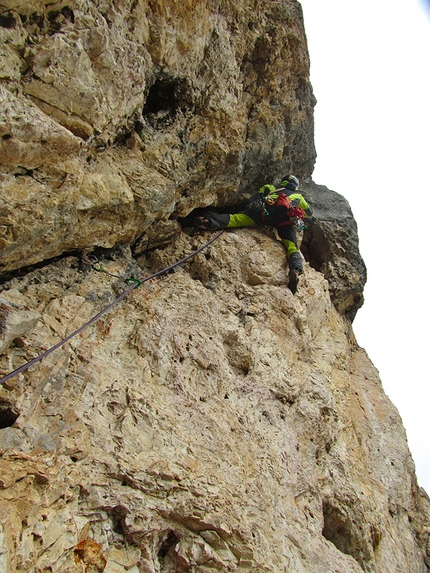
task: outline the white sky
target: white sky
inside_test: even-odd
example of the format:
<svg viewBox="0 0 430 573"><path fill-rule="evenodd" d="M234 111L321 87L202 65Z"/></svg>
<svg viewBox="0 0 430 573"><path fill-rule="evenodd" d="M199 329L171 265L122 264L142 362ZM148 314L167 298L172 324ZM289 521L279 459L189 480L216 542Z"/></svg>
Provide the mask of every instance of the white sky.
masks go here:
<svg viewBox="0 0 430 573"><path fill-rule="evenodd" d="M424 0L301 0L311 61L311 80L318 103L315 109L315 139L318 156L313 180L341 194L349 201L358 225L361 253L368 269L368 279L365 291L365 303L354 321L354 331L360 344L379 371L385 391L400 412L407 434L410 449L415 462L419 485L430 494L430 376L429 365L430 291L429 287L430 197L430 13Z"/></svg>

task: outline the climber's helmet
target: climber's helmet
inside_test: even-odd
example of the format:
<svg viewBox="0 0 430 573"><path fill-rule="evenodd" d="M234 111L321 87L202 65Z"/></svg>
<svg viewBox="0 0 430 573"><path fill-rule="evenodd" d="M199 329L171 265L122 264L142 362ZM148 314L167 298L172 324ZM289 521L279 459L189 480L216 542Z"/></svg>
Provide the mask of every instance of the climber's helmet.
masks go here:
<svg viewBox="0 0 430 573"><path fill-rule="evenodd" d="M290 190L297 191L299 187L300 183L298 178L292 175L288 175L283 178L281 182L281 186L286 188Z"/></svg>

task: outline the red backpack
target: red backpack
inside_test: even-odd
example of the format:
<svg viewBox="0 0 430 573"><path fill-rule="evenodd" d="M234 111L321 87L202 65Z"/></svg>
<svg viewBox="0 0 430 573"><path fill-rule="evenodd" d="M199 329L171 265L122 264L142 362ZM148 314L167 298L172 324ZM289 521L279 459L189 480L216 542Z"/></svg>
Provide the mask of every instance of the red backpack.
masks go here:
<svg viewBox="0 0 430 573"><path fill-rule="evenodd" d="M303 220L305 216L305 211L299 207L291 206L290 205L291 202L288 196L284 193L280 193L276 202L276 206L283 206L287 208L287 214L290 220L286 220L277 225L276 228L287 225L294 226L301 228L303 226L295 224L297 219Z"/></svg>
<svg viewBox="0 0 430 573"><path fill-rule="evenodd" d="M279 193L276 203L277 206L283 206L287 208L287 210L290 206L291 201L290 200L288 196L284 193Z"/></svg>

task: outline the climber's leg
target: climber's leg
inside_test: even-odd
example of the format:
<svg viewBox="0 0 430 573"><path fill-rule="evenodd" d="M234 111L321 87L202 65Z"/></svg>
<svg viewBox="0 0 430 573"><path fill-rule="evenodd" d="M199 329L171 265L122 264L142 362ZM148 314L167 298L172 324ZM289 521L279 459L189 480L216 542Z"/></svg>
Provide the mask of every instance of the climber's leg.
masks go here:
<svg viewBox="0 0 430 573"><path fill-rule="evenodd" d="M256 223L250 216L244 213L238 213L236 214L230 215L230 218L227 227L229 228L233 228L249 226L254 226Z"/></svg>
<svg viewBox="0 0 430 573"><path fill-rule="evenodd" d="M219 214L210 212L196 219L195 224L198 227L213 230L224 228L233 228L251 226L253 226L257 223L245 212L234 214Z"/></svg>
<svg viewBox="0 0 430 573"><path fill-rule="evenodd" d="M288 285L293 294L296 292L298 283L298 278L303 272L303 260L297 244L297 237L296 230L291 226L286 225L279 228L278 231L282 242L287 252L289 271L289 281Z"/></svg>

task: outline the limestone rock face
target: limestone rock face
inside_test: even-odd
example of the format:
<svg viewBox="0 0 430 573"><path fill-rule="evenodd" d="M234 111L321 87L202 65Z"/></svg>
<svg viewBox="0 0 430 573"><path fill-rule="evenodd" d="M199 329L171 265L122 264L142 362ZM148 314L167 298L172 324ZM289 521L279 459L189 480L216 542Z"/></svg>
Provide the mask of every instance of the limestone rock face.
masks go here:
<svg viewBox="0 0 430 573"><path fill-rule="evenodd" d="M0 73L0 164L3 168L0 184L0 274L30 265L75 249L105 247L142 238L155 222L172 220L188 215L194 208L233 202L238 194L291 171L304 178L311 175L315 157L313 138L313 107L315 102L309 80L309 64L300 5L295 1L263 1L256 10L253 1L225 2L221 7L205 0L110 1L82 0L56 2L8 0L0 25L2 67ZM30 224L29 212L35 212Z"/></svg>
<svg viewBox="0 0 430 573"><path fill-rule="evenodd" d="M0 571L8 573L208 573L212 571L266 573L424 573L430 569L430 500L417 483L400 416L384 393L378 373L355 340L351 322L362 303L366 270L359 252L357 230L349 205L341 195L313 183L313 98L301 7L295 0L181 0L70 0L5 0L0 13L0 379ZM205 208L228 209L267 182L276 182L293 171L315 214L304 234L301 248L306 261L295 297L287 287L286 254L274 231L258 227L226 232L181 265L142 284L113 306L132 282L168 267L201 247L214 235L187 227L187 221ZM4 376L43 354L45 358L5 381ZM62 344L88 321L93 323Z"/></svg>
<svg viewBox="0 0 430 573"><path fill-rule="evenodd" d="M1 535L0 554L4 571L99 571L130 572L216 571L397 572L425 573L427 562L429 499L418 489L401 419L384 393L376 371L364 351L356 345L349 321L337 312L330 299L328 282L307 263L296 296L288 290L283 247L263 230L245 229L226 233L174 272L141 285L98 321L23 375L17 376L0 389L2 408L0 494ZM104 252L99 261L106 273L79 269L79 260L69 257L6 283L1 297L7 304L36 309L41 318L9 344L0 362L2 372L14 368L59 341L97 313L127 287L115 276L143 276L177 261L206 242L210 233L183 234L163 249L154 250L134 261L128 248Z"/></svg>
<svg viewBox="0 0 430 573"><path fill-rule="evenodd" d="M342 314L353 320L357 311L363 304L363 290L367 277L366 267L359 251L357 225L349 205L345 198L324 186L317 185L310 180L302 185L303 192L312 206L314 217L307 223L308 228L304 236L301 248L306 258L315 269L323 273L329 283L331 298L337 310Z"/></svg>

